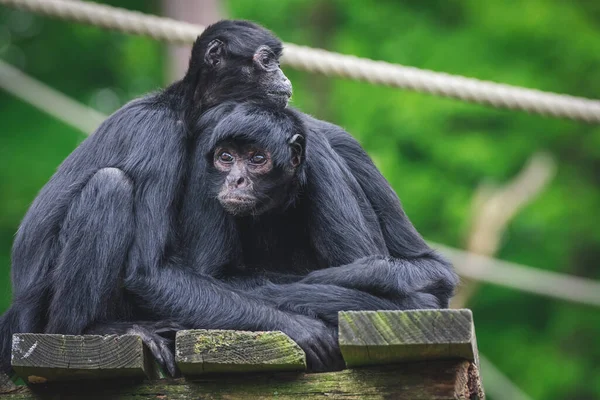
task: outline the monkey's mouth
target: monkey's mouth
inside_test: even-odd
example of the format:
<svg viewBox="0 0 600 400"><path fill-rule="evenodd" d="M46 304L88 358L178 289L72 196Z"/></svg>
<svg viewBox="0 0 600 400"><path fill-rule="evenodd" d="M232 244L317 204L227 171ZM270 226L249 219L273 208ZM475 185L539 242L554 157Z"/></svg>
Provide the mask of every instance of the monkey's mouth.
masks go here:
<svg viewBox="0 0 600 400"><path fill-rule="evenodd" d="M255 207L258 200L255 197L242 195L233 195L229 194L231 195L220 196L217 198L226 212L233 215L240 216L246 215L250 214Z"/></svg>
<svg viewBox="0 0 600 400"><path fill-rule="evenodd" d="M267 93L271 95L290 96L292 95L292 91L290 90L277 90L273 91L268 91Z"/></svg>
<svg viewBox="0 0 600 400"><path fill-rule="evenodd" d="M224 202L232 204L252 204L255 202L255 198L247 196L228 196L221 199Z"/></svg>
<svg viewBox="0 0 600 400"><path fill-rule="evenodd" d="M281 90L279 91L271 91L267 92L269 96L278 99L284 100L286 101L290 99L292 95L292 91L290 90Z"/></svg>

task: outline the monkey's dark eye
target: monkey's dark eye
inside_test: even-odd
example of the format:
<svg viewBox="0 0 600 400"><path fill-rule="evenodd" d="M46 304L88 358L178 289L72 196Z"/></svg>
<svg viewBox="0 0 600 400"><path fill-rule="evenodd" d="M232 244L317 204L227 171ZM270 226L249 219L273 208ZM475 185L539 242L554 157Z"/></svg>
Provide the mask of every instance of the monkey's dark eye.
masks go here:
<svg viewBox="0 0 600 400"><path fill-rule="evenodd" d="M221 152L218 157L221 162L225 163L229 163L233 162L234 158L233 157L230 153L225 152Z"/></svg>
<svg viewBox="0 0 600 400"><path fill-rule="evenodd" d="M266 158L263 154L259 153L254 154L250 160L250 162L253 164L260 165L265 163L266 162Z"/></svg>

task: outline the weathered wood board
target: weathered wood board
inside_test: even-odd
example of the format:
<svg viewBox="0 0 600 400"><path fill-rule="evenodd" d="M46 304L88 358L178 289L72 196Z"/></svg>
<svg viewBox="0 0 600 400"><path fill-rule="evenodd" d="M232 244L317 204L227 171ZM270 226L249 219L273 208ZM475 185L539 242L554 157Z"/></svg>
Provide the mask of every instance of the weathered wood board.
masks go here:
<svg viewBox="0 0 600 400"><path fill-rule="evenodd" d="M200 399L259 399L275 397L285 399L320 397L334 399L476 399L484 398L478 371L477 352L472 316L470 310L421 310L415 311L342 312L339 316L340 347L348 365L369 367L326 373L313 374L305 373L305 355L298 345L281 332L251 332L200 330L177 332L176 359L186 379L151 381L143 381L139 378L156 376L152 361L139 336L81 336L17 334L13 343L13 367L25 381L36 384L29 387L14 387L7 379L2 399L32 399L36 398L87 399L156 399L177 398ZM96 379L83 382L61 382L61 380Z"/></svg>
<svg viewBox="0 0 600 400"><path fill-rule="evenodd" d="M337 372L312 374L288 372L282 373L214 374L185 379L149 381L141 383L118 381L97 381L53 383L19 388L2 398L2 400L26 400L43 398L78 399L153 399L284 399L304 399L309 398L342 399L452 400L459 399L479 400L482 396L481 388L477 386L477 370L471 362L464 360L444 360L371 367ZM43 396L37 397L36 392Z"/></svg>
<svg viewBox="0 0 600 400"><path fill-rule="evenodd" d="M60 380L95 379L114 377L155 377L155 372L151 358L146 356L144 346L140 337L133 335L109 335L105 336L89 335L82 336L39 334L15 334L13 338L12 353L12 366L16 373L25 381L31 383L41 383Z"/></svg>
<svg viewBox="0 0 600 400"><path fill-rule="evenodd" d="M186 375L194 375L206 373L223 372L289 371L302 371L306 369L305 355L301 348L286 335L281 332L252 332L221 330L188 330L178 332L176 339L176 361L182 373Z"/></svg>
<svg viewBox="0 0 600 400"><path fill-rule="evenodd" d="M443 309L437 310L389 311L365 311L339 312L339 342L342 353L348 367L422 360L452 359L456 358L470 360L478 364L475 333L471 311L466 309L456 310Z"/></svg>
<svg viewBox="0 0 600 400"><path fill-rule="evenodd" d="M16 386L12 381L9 376L1 372L0 373L0 394L13 390L17 387Z"/></svg>

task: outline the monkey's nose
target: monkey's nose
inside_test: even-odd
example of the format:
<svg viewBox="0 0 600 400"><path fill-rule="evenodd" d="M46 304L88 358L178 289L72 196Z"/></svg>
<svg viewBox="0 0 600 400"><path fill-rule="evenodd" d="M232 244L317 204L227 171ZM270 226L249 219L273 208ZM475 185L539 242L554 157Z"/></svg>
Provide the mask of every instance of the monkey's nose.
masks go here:
<svg viewBox="0 0 600 400"><path fill-rule="evenodd" d="M228 179L228 184L231 189L237 189L244 188L248 185L248 181L243 176L239 176L237 177L229 177L232 179Z"/></svg>

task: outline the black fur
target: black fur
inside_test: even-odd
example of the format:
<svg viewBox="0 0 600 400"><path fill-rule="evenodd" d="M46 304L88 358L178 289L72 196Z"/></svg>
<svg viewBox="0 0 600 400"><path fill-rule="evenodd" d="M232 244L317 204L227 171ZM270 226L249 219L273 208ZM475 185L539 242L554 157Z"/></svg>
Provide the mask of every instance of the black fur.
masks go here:
<svg viewBox="0 0 600 400"><path fill-rule="evenodd" d="M416 230L404 212L397 196L386 180L375 166L369 156L353 137L338 126L314 118L305 114L299 113L306 128L314 136L324 136L338 156L341 164L355 179L376 216L390 259L380 257L368 258L360 262L340 268L335 268L313 273L306 278L305 282L329 284L331 283L350 288L357 288L376 295L383 295L395 297L406 296L402 309L447 308L455 287L458 283L458 278L450 263L430 248Z"/></svg>
<svg viewBox="0 0 600 400"><path fill-rule="evenodd" d="M303 122L304 116L292 110L282 111L251 104L231 104L214 108L204 115L197 130L206 133L199 138L189 180L182 210L187 220L179 222L189 228L180 242L188 247L185 252L192 265L202 265L202 274L216 277L228 283L231 287L263 300L280 310L317 318L335 328L339 310L413 309L446 307L457 279L448 264L428 248L420 255L392 256L380 227L379 216L345 162L334 150L320 131L307 129ZM288 199L281 203L281 208L263 215L235 218L225 212L216 200L215 189L220 187L223 179L212 166L212 150L222 140L249 141L272 152L277 166L282 169L290 159L289 139L299 131L306 139L305 159L294 177L294 186L286 190ZM423 243L402 212L399 216L403 226L407 224ZM209 193L201 204L192 196L200 193ZM405 245L418 246L410 241Z"/></svg>
<svg viewBox="0 0 600 400"><path fill-rule="evenodd" d="M11 334L19 332L41 332L79 334L100 321L154 319L180 312L189 316L196 315L195 307L213 306L204 292L218 286L210 278L196 275L193 270L177 261L178 234L176 230L191 146L198 132L189 128L205 110L223 101L254 99L281 107L286 105L292 88L275 61L281 55L282 43L264 28L246 21L222 21L207 28L195 43L188 72L184 78L161 92L130 102L110 117L64 161L55 174L40 192L24 218L14 241L12 260L13 304L0 319L0 371L9 370ZM295 320L297 336L309 337L310 323L305 327ZM157 305L168 304L174 307L148 313L147 301ZM269 47L275 58L269 62L256 58ZM171 299L180 289L182 295L180 303ZM209 48L217 50L207 63ZM230 299L226 289L220 296ZM263 320L276 319L266 315Z"/></svg>
<svg viewBox="0 0 600 400"><path fill-rule="evenodd" d="M2 370L9 370L11 334L18 332L81 333L112 333L132 330L130 321L149 320L136 326L166 365L172 363L159 336L164 330L151 321L175 321L182 327L284 331L305 350L312 369L340 368L340 360L334 327L339 309L396 309L446 307L457 279L449 264L428 247L406 217L394 192L357 142L342 129L292 110L281 111L289 96L284 74L254 61L257 47L268 45L277 58L281 53L281 43L266 30L247 22L225 21L208 28L195 44L186 78L163 91L131 102L107 119L100 128L68 157L35 200L22 222L13 247L13 304L0 319L0 361ZM306 137L304 158L289 195L275 214L236 219L226 214L214 196L214 179L208 154L219 138L234 135L270 148L281 163L289 153L288 139L299 131ZM259 100L263 105L216 105L226 100L244 101ZM224 44L207 60L206 53L214 43Z"/></svg>
<svg viewBox="0 0 600 400"><path fill-rule="evenodd" d="M205 115L204 121L214 120L214 129L206 125L201 128L207 134L201 137L199 147L212 149L218 141L231 137L252 141L276 154L281 168L289 158L288 139L300 129L306 138L305 159L296 176L297 185L294 190L287 190L289 198L281 211L257 217L236 218L234 222L215 204L213 213L221 213L219 220L229 224L223 231L228 240L218 240L241 252L225 263L245 267L230 274L221 271L217 274L230 280L232 285L262 296L282 308L288 310L308 310L329 322L337 321L337 311L351 309L411 309L447 307L457 279L449 264L426 246L403 213L396 196L388 196L400 212L377 213L344 160L328 143L320 130L309 129L304 125L305 117L297 111L275 112L263 107L245 104L218 107ZM195 157L206 164L193 167L191 189L194 193L210 190L212 170L209 157ZM386 243L378 218L391 218L399 228L406 228L409 232L390 231L396 235L388 239L392 243L414 248L415 253L397 252ZM223 254L220 248L208 257L201 243L212 231L201 232L196 224L192 224L198 243L191 236L182 241L208 260ZM195 215L201 221L205 212L192 210L192 204L189 212L184 212L185 216ZM381 176L369 159L365 168L373 168L377 173L375 180ZM357 167L360 155L351 158ZM197 178L205 170L209 171L207 177ZM389 188L386 181L383 192ZM216 269L207 273L215 274Z"/></svg>

